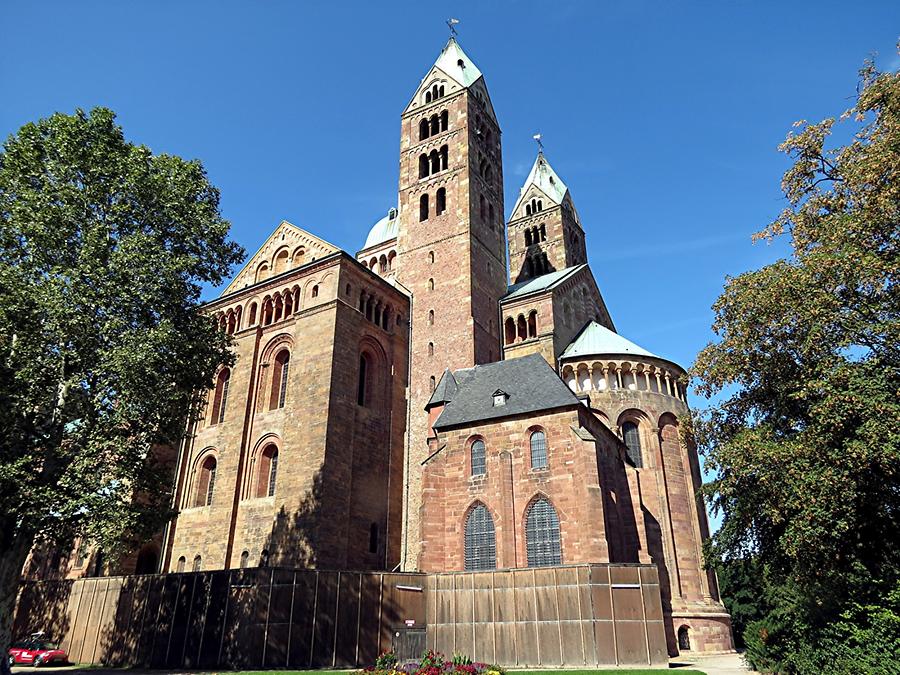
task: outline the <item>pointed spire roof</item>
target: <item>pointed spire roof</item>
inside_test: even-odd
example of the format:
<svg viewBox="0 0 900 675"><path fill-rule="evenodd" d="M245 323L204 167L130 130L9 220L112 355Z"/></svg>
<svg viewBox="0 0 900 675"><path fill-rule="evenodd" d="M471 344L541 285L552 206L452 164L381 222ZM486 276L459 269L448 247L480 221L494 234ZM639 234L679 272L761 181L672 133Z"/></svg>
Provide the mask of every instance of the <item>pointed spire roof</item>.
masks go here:
<svg viewBox="0 0 900 675"><path fill-rule="evenodd" d="M426 410L434 406L446 403L452 400L458 389L458 384L452 372L447 368L444 372L434 391L432 396L426 406Z"/></svg>
<svg viewBox="0 0 900 675"><path fill-rule="evenodd" d="M568 187L550 165L541 149L536 158L534 164L520 191L519 197L513 209L514 213L519 207L521 202L529 188L533 185L539 189L557 204L561 205L568 191Z"/></svg>
<svg viewBox="0 0 900 675"><path fill-rule="evenodd" d="M441 52L434 65L463 86L467 88L482 77L482 73L461 47L454 37L451 37Z"/></svg>
<svg viewBox="0 0 900 675"><path fill-rule="evenodd" d="M559 358L564 359L575 357L603 355L628 355L661 358L637 345L629 340L595 322L591 321L568 346Z"/></svg>

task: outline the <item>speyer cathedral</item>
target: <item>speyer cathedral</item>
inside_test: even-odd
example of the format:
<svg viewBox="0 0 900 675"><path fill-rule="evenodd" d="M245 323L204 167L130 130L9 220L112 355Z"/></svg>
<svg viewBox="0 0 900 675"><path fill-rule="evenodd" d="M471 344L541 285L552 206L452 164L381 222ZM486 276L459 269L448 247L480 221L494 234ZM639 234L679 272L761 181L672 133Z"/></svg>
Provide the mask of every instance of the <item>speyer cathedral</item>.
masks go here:
<svg viewBox="0 0 900 675"><path fill-rule="evenodd" d="M175 505L179 512L158 542L141 551L136 566L166 572L270 566L438 572L550 566L589 562L652 563L658 567L668 652L677 655L679 647L710 651L731 649L730 620L721 603L715 575L703 568L701 550L708 533L697 450L679 431L679 418L688 411L684 369L618 335L586 257L586 231L566 183L540 151L505 224L500 128L483 74L452 37L417 87L401 115L399 187L395 204L372 228L355 256L286 221L280 224L220 296L206 307L234 340L235 366L219 371L200 420L176 455Z"/></svg>

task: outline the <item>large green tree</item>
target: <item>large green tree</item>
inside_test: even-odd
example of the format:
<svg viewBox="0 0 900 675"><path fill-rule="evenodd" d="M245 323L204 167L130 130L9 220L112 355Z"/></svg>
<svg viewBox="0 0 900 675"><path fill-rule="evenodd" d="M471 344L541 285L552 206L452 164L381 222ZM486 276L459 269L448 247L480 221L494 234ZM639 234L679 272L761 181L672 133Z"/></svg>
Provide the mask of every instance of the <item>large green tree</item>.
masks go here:
<svg viewBox="0 0 900 675"><path fill-rule="evenodd" d="M710 560L749 558L765 578L767 620L752 624L747 644L756 649L758 665L779 671L844 672L848 662L866 658L865 649L839 658L824 648L850 639L835 632L836 623L856 615L860 630L873 614L860 607L883 607L889 624L900 572L900 218L900 73L880 73L870 63L862 70L854 106L841 117L812 124L799 121L780 148L793 159L781 182L788 206L758 237L762 239L789 239L791 256L728 280L723 294L714 305L717 341L703 349L694 367L701 393L722 397L694 426L715 480L707 487L713 508L723 513L722 527L713 538ZM836 125L847 141L842 145L831 142Z"/></svg>
<svg viewBox="0 0 900 675"><path fill-rule="evenodd" d="M194 393L210 385L216 367L229 360L228 339L200 309L201 284L220 284L244 253L228 236L229 225L219 213L219 196L199 162L151 152L147 147L127 142L111 110L100 108L71 115L59 114L26 125L7 140L0 155L0 513L0 645L7 645L20 572L31 546L52 546L82 535L109 548L126 536L139 537L153 531L169 513L170 481L154 449L179 445Z"/></svg>

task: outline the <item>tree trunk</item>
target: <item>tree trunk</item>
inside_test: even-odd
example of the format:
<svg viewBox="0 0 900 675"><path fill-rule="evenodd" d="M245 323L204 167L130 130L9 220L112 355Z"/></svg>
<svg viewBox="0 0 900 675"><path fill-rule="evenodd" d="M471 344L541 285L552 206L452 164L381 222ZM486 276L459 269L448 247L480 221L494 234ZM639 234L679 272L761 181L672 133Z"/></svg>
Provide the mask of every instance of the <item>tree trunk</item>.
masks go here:
<svg viewBox="0 0 900 675"><path fill-rule="evenodd" d="M12 632L19 586L22 570L34 538L20 534L12 539L10 547L0 553L0 647L2 647L2 665L0 665L0 672L4 673L8 672L7 659L8 649L13 639Z"/></svg>

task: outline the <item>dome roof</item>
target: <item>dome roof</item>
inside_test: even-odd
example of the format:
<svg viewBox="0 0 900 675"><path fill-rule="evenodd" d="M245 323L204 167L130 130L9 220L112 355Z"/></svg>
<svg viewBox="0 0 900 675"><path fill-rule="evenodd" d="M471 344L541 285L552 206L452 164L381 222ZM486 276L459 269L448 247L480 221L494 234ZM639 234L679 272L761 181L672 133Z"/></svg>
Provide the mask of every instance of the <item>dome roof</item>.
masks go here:
<svg viewBox="0 0 900 675"><path fill-rule="evenodd" d="M363 250L396 238L398 234L398 212L396 208L391 208L386 216L377 221L370 230L363 246Z"/></svg>
<svg viewBox="0 0 900 675"><path fill-rule="evenodd" d="M558 358L563 359L578 357L608 355L627 355L660 358L618 334L592 320Z"/></svg>

